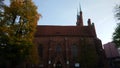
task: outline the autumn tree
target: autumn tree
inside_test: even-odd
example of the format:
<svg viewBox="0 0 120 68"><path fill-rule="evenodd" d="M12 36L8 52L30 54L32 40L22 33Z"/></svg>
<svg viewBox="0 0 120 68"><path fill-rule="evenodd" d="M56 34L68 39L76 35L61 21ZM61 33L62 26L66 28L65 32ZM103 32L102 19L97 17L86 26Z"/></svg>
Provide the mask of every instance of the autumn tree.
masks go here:
<svg viewBox="0 0 120 68"><path fill-rule="evenodd" d="M2 21L3 13L3 9L5 5L3 2L3 0L0 0L0 22ZM1 25L2 24L0 24L0 25Z"/></svg>
<svg viewBox="0 0 120 68"><path fill-rule="evenodd" d="M113 34L113 41L115 42L117 47L120 47L120 23L118 23L114 33ZM120 5L117 5L115 9L116 10L115 15L115 16L118 21L120 21Z"/></svg>
<svg viewBox="0 0 120 68"><path fill-rule="evenodd" d="M37 8L32 1L33 0L10 0L10 6L5 6L4 8L3 17L1 21L0 22L1 26L0 28L1 32L0 33L0 59L2 59L2 61L0 61L1 65L3 63L5 66L8 65L11 67L12 67L22 62L31 57L30 53L33 47L34 47L32 42L33 42L34 35L37 24L37 22L39 18L40 15L38 14L37 9Z"/></svg>

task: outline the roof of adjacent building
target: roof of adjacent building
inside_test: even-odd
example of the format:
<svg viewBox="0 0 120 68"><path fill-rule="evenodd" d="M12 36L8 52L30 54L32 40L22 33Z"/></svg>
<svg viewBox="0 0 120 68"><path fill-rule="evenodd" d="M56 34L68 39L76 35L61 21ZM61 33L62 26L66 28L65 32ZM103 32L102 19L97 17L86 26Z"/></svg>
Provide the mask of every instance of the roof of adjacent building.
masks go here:
<svg viewBox="0 0 120 68"><path fill-rule="evenodd" d="M108 58L112 58L120 56L118 52L118 50L115 46L115 43L111 42L108 43L103 45L104 47L105 53L107 57Z"/></svg>

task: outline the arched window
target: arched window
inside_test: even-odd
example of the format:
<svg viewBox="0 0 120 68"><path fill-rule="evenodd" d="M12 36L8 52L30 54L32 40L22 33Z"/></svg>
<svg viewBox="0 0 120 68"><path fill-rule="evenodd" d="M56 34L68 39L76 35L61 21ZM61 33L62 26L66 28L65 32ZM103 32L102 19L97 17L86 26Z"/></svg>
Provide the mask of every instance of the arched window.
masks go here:
<svg viewBox="0 0 120 68"><path fill-rule="evenodd" d="M56 47L56 52L59 53L61 52L61 47L62 46L58 45Z"/></svg>
<svg viewBox="0 0 120 68"><path fill-rule="evenodd" d="M73 57L77 57L78 55L78 51L77 44L76 46L75 44L71 46L71 52L73 56Z"/></svg>
<svg viewBox="0 0 120 68"><path fill-rule="evenodd" d="M40 57L43 57L43 47L41 43L38 47L38 52Z"/></svg>

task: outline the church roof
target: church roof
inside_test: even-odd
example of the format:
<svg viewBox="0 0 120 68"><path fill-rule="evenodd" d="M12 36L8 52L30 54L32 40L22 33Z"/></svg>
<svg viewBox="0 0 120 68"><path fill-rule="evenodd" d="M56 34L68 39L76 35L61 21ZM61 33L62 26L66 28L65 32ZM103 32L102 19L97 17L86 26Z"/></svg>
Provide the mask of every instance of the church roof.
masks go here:
<svg viewBox="0 0 120 68"><path fill-rule="evenodd" d="M92 37L96 37L96 34L94 29L93 26L81 26L83 27L77 26L41 26L43 25L39 26L41 25L37 26L37 30L35 36L76 36L89 37L87 36Z"/></svg>

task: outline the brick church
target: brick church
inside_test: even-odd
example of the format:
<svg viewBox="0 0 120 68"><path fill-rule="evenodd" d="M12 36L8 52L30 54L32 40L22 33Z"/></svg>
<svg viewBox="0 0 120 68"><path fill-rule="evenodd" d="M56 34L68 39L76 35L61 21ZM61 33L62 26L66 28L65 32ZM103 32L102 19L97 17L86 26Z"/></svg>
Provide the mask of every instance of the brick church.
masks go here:
<svg viewBox="0 0 120 68"><path fill-rule="evenodd" d="M88 24L87 26L83 25L83 18L81 9L78 15L77 13L77 19L76 26L57 26L41 25L37 26L37 30L35 35L35 39L34 42L37 47L37 49L39 57L39 67L42 68L105 68L105 57L104 52L102 48L102 44L100 39L98 38L97 37L94 24L93 22L92 24L90 19L87 20Z"/></svg>

